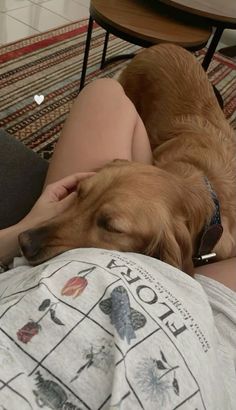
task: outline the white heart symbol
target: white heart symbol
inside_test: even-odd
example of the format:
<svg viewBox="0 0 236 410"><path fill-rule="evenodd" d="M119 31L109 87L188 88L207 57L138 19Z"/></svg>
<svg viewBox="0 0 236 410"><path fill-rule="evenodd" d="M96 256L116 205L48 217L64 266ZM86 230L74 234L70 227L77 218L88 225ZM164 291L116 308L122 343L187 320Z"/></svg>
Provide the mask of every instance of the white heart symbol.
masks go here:
<svg viewBox="0 0 236 410"><path fill-rule="evenodd" d="M35 102L39 105L44 101L44 95L35 95L34 98Z"/></svg>

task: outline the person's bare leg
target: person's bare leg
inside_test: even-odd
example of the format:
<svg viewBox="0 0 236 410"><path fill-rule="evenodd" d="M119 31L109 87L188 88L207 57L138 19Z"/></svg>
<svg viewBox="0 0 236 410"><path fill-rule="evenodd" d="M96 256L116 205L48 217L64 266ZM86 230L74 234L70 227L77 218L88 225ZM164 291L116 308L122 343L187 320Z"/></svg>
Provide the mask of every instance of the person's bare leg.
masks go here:
<svg viewBox="0 0 236 410"><path fill-rule="evenodd" d="M117 81L110 79L102 79L93 82L84 88L76 100L72 108L56 147L49 168L45 184L46 185L59 179L76 172L92 171L102 166L113 159L125 159L148 163L152 163L152 155L146 129L133 104L125 94L122 87Z"/></svg>
<svg viewBox="0 0 236 410"><path fill-rule="evenodd" d="M194 273L209 277L221 283L225 286L236 292L236 257L229 259L210 264L196 268L195 269Z"/></svg>

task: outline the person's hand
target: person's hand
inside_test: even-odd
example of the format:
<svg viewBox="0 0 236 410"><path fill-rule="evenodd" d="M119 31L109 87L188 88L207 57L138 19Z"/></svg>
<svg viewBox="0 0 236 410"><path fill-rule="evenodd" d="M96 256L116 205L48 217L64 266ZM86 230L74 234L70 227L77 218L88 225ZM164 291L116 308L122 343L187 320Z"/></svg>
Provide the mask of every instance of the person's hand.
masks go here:
<svg viewBox="0 0 236 410"><path fill-rule="evenodd" d="M56 216L65 210L71 203L74 199L76 195L75 191L79 182L83 179L94 175L94 172L79 172L81 173L74 174L64 178L54 183L47 185L45 189L31 210L27 215L20 223L23 228L24 225L25 229L29 229L35 225L40 224Z"/></svg>
<svg viewBox="0 0 236 410"><path fill-rule="evenodd" d="M14 257L18 255L18 238L19 234L38 225L43 223L56 216L67 208L73 200L77 194L75 193L78 183L83 179L95 174L94 171L74 174L47 186L27 216L16 224L0 231L0 263L7 265L11 262Z"/></svg>

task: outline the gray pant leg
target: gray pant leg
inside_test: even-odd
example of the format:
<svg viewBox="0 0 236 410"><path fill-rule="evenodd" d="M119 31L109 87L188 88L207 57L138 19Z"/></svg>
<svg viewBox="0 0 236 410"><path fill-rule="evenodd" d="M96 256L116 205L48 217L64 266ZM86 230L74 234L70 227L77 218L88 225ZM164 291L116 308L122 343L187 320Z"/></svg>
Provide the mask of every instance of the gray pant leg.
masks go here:
<svg viewBox="0 0 236 410"><path fill-rule="evenodd" d="M8 134L2 129L0 129L0 230L16 223L26 215L32 207L41 193L48 167L48 162L39 157L36 153L27 148L13 137Z"/></svg>

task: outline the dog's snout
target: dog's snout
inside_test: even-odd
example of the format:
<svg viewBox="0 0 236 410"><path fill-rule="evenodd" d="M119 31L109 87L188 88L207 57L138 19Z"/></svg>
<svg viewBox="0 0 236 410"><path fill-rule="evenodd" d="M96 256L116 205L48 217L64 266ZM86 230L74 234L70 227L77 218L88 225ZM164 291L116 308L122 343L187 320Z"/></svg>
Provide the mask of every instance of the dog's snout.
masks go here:
<svg viewBox="0 0 236 410"><path fill-rule="evenodd" d="M43 240L45 237L45 233L43 229L31 229L33 230L28 230L20 234L18 238L20 247L22 251L24 256L28 259L31 259L35 257L39 252L42 248Z"/></svg>

